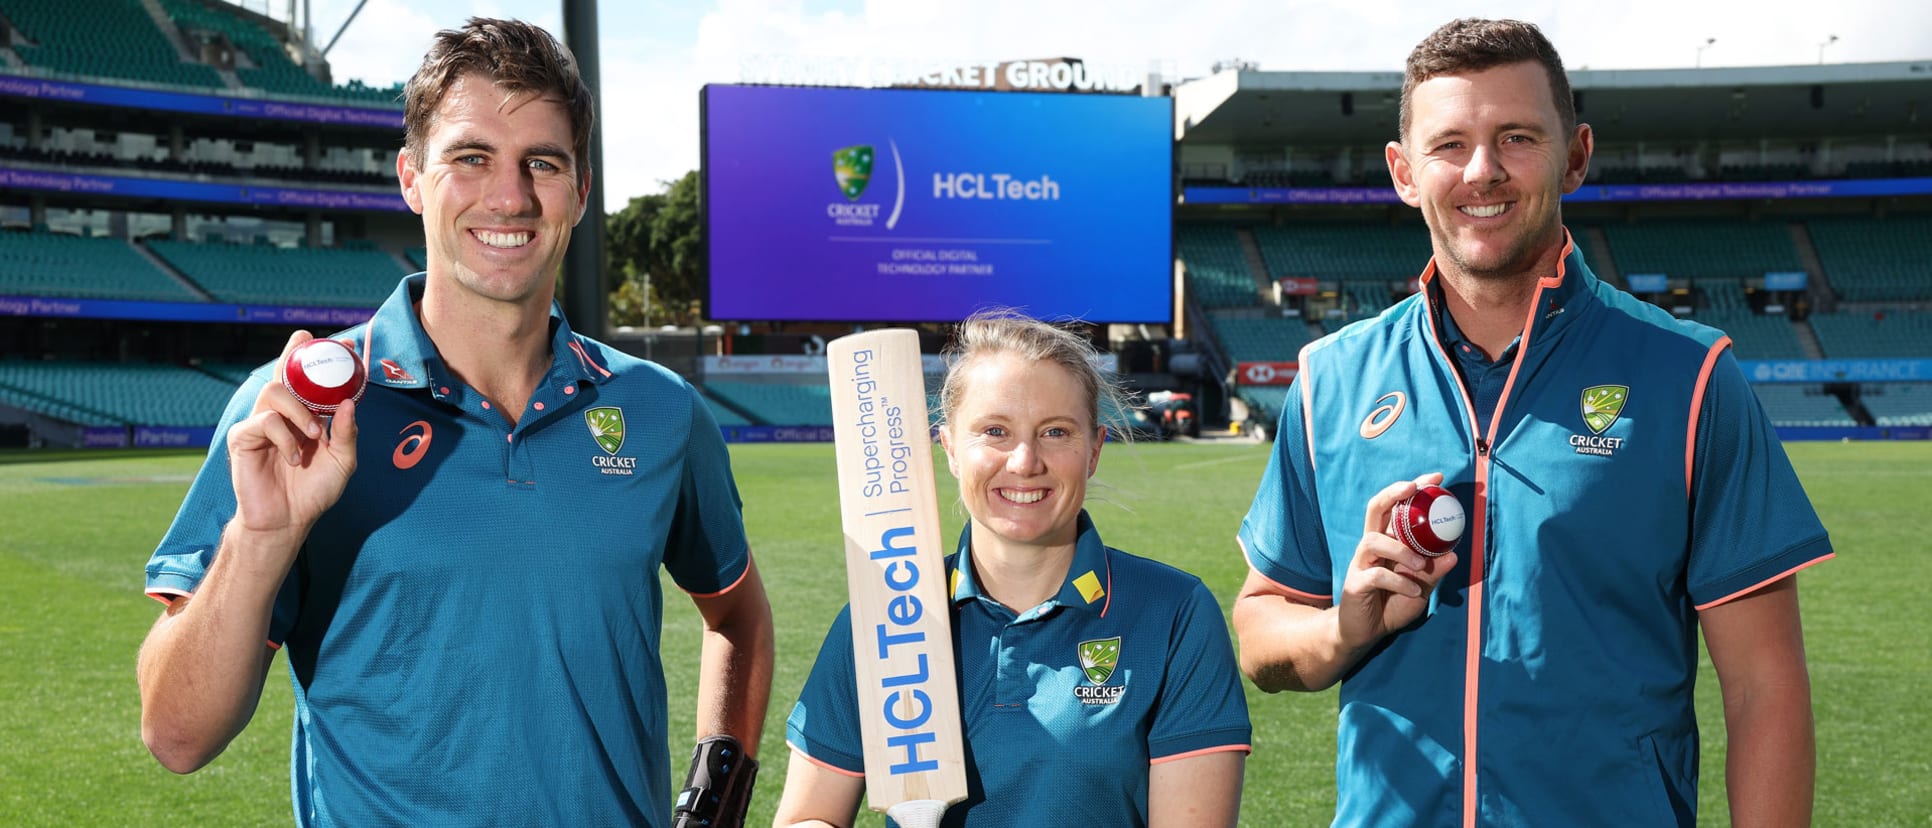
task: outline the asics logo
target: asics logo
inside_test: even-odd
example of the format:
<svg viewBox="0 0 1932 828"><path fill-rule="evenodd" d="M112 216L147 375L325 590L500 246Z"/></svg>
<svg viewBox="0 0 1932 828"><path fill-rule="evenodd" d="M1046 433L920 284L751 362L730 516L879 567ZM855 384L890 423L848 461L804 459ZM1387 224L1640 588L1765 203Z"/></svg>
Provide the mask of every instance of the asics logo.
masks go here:
<svg viewBox="0 0 1932 828"><path fill-rule="evenodd" d="M399 470L408 470L417 465L427 452L432 438L432 427L425 421L419 420L408 425L399 433L405 436L396 447L392 455L393 466ZM411 433L419 428L420 432Z"/></svg>
<svg viewBox="0 0 1932 828"><path fill-rule="evenodd" d="M1380 436L1395 424L1406 407L1406 396L1401 392L1390 392L1377 399L1377 405L1361 423L1359 431L1363 439L1372 440Z"/></svg>

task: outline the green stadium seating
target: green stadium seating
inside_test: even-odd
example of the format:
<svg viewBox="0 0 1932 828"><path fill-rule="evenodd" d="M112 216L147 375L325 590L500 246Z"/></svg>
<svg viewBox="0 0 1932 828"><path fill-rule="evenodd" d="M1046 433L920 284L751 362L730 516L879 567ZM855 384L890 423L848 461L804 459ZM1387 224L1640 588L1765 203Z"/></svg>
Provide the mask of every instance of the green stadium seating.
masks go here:
<svg viewBox="0 0 1932 828"><path fill-rule="evenodd" d="M1697 314L1696 321L1722 330L1733 339L1733 351L1737 358L1749 360L1804 359L1808 357L1789 319L1780 315L1766 315L1744 310L1714 311Z"/></svg>
<svg viewBox="0 0 1932 828"><path fill-rule="evenodd" d="M141 257L126 240L84 237L43 232L0 232L0 294L73 298L190 302L203 301L198 296Z"/></svg>
<svg viewBox="0 0 1932 828"><path fill-rule="evenodd" d="M1861 400L1877 426L1932 426L1932 382L1906 382L1865 385L1861 391Z"/></svg>
<svg viewBox="0 0 1932 828"><path fill-rule="evenodd" d="M0 360L0 390L14 392L8 402L18 405L18 400L37 398L65 406L67 414L41 410L46 414L86 425L127 424L157 426L203 427L215 425L236 387L233 383L193 369L169 365L93 362Z"/></svg>
<svg viewBox="0 0 1932 828"><path fill-rule="evenodd" d="M1859 423L1845 411L1837 397L1826 393L1818 386L1771 384L1759 384L1752 387L1767 415L1774 425L1785 426L1854 426Z"/></svg>
<svg viewBox="0 0 1932 828"><path fill-rule="evenodd" d="M1260 303L1244 252L1240 243L1237 229L1231 225L1205 224L1183 224L1178 227L1176 242L1179 255L1185 265L1190 289L1203 307L1252 307Z"/></svg>
<svg viewBox="0 0 1932 828"><path fill-rule="evenodd" d="M1880 313L1856 313L1814 314L1809 320L1816 333L1825 356L1829 358L1863 359L1884 358L1932 358L1932 312L1887 311Z"/></svg>
<svg viewBox="0 0 1932 828"><path fill-rule="evenodd" d="M1211 312L1210 316L1218 338L1231 361L1292 361L1298 359L1300 348L1309 341L1307 324L1300 318L1272 316L1238 315Z"/></svg>
<svg viewBox="0 0 1932 828"><path fill-rule="evenodd" d="M1759 279L1767 272L1805 270L1786 224L1780 221L1748 221L1701 219L1683 219L1602 226L1619 271L1627 278L1631 274L1662 273L1675 279Z"/></svg>
<svg viewBox="0 0 1932 828"><path fill-rule="evenodd" d="M1880 219L1842 217L1816 218L1807 222L1813 244L1833 289L1840 299L1853 302L1932 301L1932 217L1912 216Z"/></svg>
<svg viewBox="0 0 1932 828"><path fill-rule="evenodd" d="M1304 277L1327 281L1363 280L1389 282L1404 280L1420 275L1432 252L1428 231L1420 222L1400 225L1325 223L1305 223L1292 225L1257 227L1254 233L1271 278Z"/></svg>
<svg viewBox="0 0 1932 828"><path fill-rule="evenodd" d="M83 8L73 0L0 0L0 10L33 44L15 45L14 51L27 64L69 74L207 88L222 88L221 76L212 68L203 64L183 62L175 48L154 24L138 0L89 0Z"/></svg>
<svg viewBox="0 0 1932 828"><path fill-rule="evenodd" d="M204 244L159 240L147 243L151 250L212 294L219 301L232 303L374 308L391 294L404 273L392 256L375 249L333 249L283 248L265 245Z"/></svg>
<svg viewBox="0 0 1932 828"><path fill-rule="evenodd" d="M735 381L727 382L706 382L705 391L718 399L727 401L749 412L764 424L777 425L831 425L830 386L822 384L790 384Z"/></svg>

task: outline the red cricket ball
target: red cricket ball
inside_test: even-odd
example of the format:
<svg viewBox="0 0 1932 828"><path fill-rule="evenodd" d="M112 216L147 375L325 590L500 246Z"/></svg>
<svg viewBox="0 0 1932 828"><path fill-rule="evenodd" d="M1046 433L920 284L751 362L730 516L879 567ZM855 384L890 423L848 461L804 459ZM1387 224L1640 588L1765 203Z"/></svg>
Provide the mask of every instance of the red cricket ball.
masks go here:
<svg viewBox="0 0 1932 828"><path fill-rule="evenodd" d="M1431 557L1443 555L1454 549L1465 528L1466 516L1464 508L1454 495L1444 488L1432 485L1419 488L1416 494L1395 506L1393 522L1396 536L1415 552Z"/></svg>
<svg viewBox="0 0 1932 828"><path fill-rule="evenodd" d="M359 400L366 386L366 371L359 356L348 345L333 339L314 339L291 351L283 366L283 382L288 391L309 409L320 414L331 414L345 401Z"/></svg>

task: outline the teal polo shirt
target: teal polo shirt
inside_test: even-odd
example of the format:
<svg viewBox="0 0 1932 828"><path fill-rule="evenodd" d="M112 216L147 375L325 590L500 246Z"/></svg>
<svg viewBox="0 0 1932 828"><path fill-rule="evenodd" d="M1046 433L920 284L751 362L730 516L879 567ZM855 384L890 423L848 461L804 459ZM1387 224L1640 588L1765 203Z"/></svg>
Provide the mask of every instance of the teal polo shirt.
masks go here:
<svg viewBox="0 0 1932 828"><path fill-rule="evenodd" d="M370 385L357 410L358 467L339 500L315 525L278 593L269 644L286 648L293 681L292 795L297 825L667 825L672 801L659 637L662 624L661 568L694 595L727 592L749 569L740 505L720 431L692 388L673 373L573 333L559 311L552 309L551 365L515 426L445 366L413 310L426 278L407 277L369 322L336 335L353 341L370 366ZM236 510L225 437L273 375L273 365L258 369L234 396L184 503L146 568L148 593L164 600L194 592L214 560L223 527Z"/></svg>
<svg viewBox="0 0 1932 828"><path fill-rule="evenodd" d="M1337 825L1690 825L1696 820L1699 743L1694 704L1698 614L1832 556L1829 539L1721 332L1680 320L1594 278L1573 246L1554 272L1539 279L1524 333L1502 361L1472 365L1435 295L1433 262L1420 278L1425 291L1306 347L1284 407L1273 455L1238 537L1253 570L1307 601L1332 602L1343 587L1370 498L1391 483L1438 470L1469 512L1469 526L1424 618L1382 640L1343 679L1338 695Z"/></svg>
<svg viewBox="0 0 1932 828"><path fill-rule="evenodd" d="M968 798L947 811L945 826L1088 825L1146 825L1149 765L1206 753L1250 748L1250 722L1223 615L1210 590L1190 573L1105 546L1083 511L1074 558L1060 592L1038 606L1016 613L983 593L971 565L970 526L947 563L952 591L954 647L967 746ZM837 615L786 726L789 745L805 758L842 774L864 775L848 606Z"/></svg>

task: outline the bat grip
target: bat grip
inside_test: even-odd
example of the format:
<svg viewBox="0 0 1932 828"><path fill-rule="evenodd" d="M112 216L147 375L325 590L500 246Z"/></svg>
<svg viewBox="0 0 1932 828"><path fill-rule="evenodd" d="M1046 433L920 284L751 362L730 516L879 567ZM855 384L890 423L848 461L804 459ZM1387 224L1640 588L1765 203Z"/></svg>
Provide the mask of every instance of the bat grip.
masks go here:
<svg viewBox="0 0 1932 828"><path fill-rule="evenodd" d="M888 807L885 813L901 828L938 828L949 803L938 800L907 800Z"/></svg>

